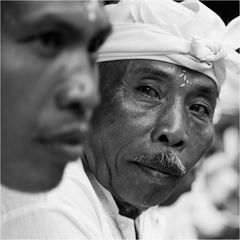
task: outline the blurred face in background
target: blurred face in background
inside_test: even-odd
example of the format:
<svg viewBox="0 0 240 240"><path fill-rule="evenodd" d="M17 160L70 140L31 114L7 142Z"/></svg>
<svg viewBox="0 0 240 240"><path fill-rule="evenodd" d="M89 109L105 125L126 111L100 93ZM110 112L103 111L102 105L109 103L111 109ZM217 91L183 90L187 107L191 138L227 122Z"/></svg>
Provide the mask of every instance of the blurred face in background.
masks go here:
<svg viewBox="0 0 240 240"><path fill-rule="evenodd" d="M84 1L1 1L2 15L2 154L3 182L8 173L4 169L20 161L22 166L27 165L31 162L32 166L41 167L56 163L64 166L69 161L76 159L82 151L82 146L85 136L88 131L90 118L93 110L99 101L98 84L98 76L95 63L95 53L99 47L103 43L109 32L110 26L105 14L98 2Z"/></svg>

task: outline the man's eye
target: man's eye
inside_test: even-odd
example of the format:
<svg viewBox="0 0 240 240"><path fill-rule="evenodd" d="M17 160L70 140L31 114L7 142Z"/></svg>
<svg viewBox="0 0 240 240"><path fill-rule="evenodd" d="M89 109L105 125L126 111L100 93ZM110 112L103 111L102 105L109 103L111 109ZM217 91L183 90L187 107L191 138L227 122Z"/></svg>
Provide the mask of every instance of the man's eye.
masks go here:
<svg viewBox="0 0 240 240"><path fill-rule="evenodd" d="M62 46L63 41L60 33L54 32L46 32L48 33L44 33L40 35L39 36L39 40L43 46L51 48L55 48L55 49L60 47L61 46Z"/></svg>
<svg viewBox="0 0 240 240"><path fill-rule="evenodd" d="M64 39L61 33L56 31L57 32L51 31L47 31L49 32L44 32L30 37L24 40L24 42L26 42L32 45L33 48L40 54L44 56L53 56L57 54L62 48L64 44Z"/></svg>
<svg viewBox="0 0 240 240"><path fill-rule="evenodd" d="M148 97L155 98L160 98L158 92L151 87L147 86L141 86L136 89Z"/></svg>
<svg viewBox="0 0 240 240"><path fill-rule="evenodd" d="M191 112L194 112L192 113L200 116L210 116L210 110L205 105L199 104L193 104L195 105L191 105L189 109L190 109Z"/></svg>

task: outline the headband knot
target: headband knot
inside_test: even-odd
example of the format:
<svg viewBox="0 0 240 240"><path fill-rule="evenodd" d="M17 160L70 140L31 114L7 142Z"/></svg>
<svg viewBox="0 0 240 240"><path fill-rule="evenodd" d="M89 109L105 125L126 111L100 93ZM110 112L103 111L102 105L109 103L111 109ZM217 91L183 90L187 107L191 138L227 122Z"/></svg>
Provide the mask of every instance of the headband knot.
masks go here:
<svg viewBox="0 0 240 240"><path fill-rule="evenodd" d="M195 35L193 36L192 36L190 52L189 53L200 60L200 61L204 61L210 64L212 63L210 62L215 62L220 59L225 57L226 55L226 51L222 43L216 41L208 42L201 38L201 37Z"/></svg>

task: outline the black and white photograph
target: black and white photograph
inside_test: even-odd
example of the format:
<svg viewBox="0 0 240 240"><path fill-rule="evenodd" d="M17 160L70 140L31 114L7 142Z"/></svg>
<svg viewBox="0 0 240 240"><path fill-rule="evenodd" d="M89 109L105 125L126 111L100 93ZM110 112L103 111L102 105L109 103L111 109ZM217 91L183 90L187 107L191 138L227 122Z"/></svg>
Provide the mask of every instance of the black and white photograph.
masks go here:
<svg viewBox="0 0 240 240"><path fill-rule="evenodd" d="M123 239L159 240L240 239L239 228L240 213L239 146L240 142L239 125L240 38L240 0L41 0L1 0L1 197L1 239L52 240L70 239L87 240L119 240Z"/></svg>

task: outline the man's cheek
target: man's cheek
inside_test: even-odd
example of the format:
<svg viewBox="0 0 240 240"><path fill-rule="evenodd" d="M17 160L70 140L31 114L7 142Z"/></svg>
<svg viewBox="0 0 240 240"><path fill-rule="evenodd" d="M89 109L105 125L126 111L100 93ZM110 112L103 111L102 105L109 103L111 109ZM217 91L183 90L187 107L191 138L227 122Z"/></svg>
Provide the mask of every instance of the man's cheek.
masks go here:
<svg viewBox="0 0 240 240"><path fill-rule="evenodd" d="M131 132L131 129L135 127L139 128L139 132L142 127L144 130L144 132L148 132L151 128L153 126L156 124L158 113L155 109L149 109L139 103L136 103L136 100L127 99L126 101L121 102L121 103L118 108L118 112L116 112L118 119L121 119L123 125L129 126L128 127Z"/></svg>
<svg viewBox="0 0 240 240"><path fill-rule="evenodd" d="M214 131L213 128L209 127L204 130L201 131L203 132L198 132L194 134L193 139L194 137L194 141L193 142L195 143L192 149L193 149L193 152L197 153L199 159L203 156L206 151L208 150L212 143L214 135Z"/></svg>
<svg viewBox="0 0 240 240"><path fill-rule="evenodd" d="M209 125L208 127L203 130L200 136L201 136L200 141L199 140L200 146L201 144L203 149L204 147L204 152L206 152L211 145L213 141L214 137L214 129L212 125Z"/></svg>
<svg viewBox="0 0 240 240"><path fill-rule="evenodd" d="M42 74L44 68L41 63L41 61L36 61L36 58L31 57L25 52L23 48L19 46L17 47L14 45L8 45L8 44L2 48L2 59L4 59L4 61L2 61L2 69L4 76L8 76L9 79L12 79L17 82L18 81L24 81L29 83L33 82L32 79L36 79L38 75ZM27 87L23 82L22 84L25 89Z"/></svg>
<svg viewBox="0 0 240 240"><path fill-rule="evenodd" d="M208 148L211 144L213 140L214 136L214 129L213 125L210 121L200 122L195 121L191 121L191 124L189 124L188 134L190 134L190 139L189 137L190 143L196 143L199 147L200 149L204 149Z"/></svg>

